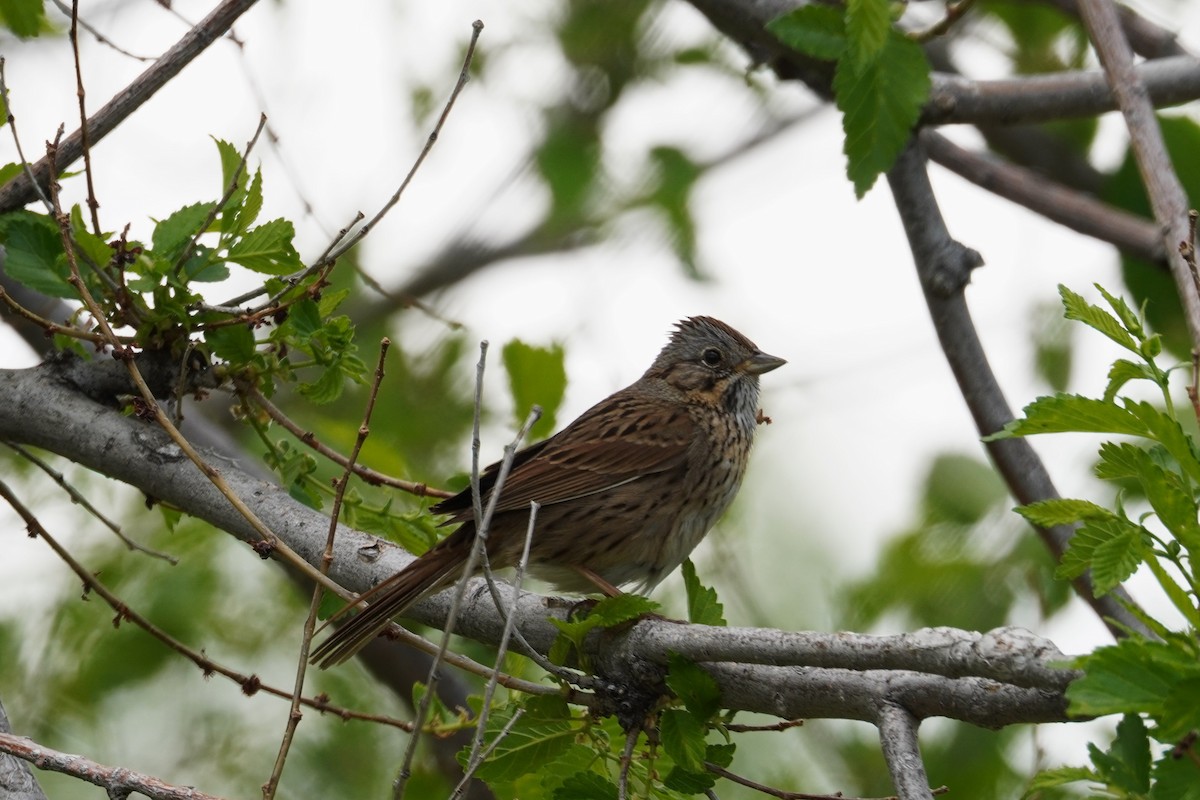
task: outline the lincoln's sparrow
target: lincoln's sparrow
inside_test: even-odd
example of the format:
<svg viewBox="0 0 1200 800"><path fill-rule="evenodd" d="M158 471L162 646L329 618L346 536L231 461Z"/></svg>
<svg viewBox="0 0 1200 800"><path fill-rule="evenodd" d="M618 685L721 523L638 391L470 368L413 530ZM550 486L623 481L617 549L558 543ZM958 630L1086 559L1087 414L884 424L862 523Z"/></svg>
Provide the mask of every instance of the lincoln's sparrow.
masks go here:
<svg viewBox="0 0 1200 800"><path fill-rule="evenodd" d="M531 500L540 504L531 543L530 562L533 573L566 591L614 590L617 585L632 585L647 591L683 562L734 498L744 474L758 418L759 375L783 365L785 360L764 353L739 332L711 317L692 317L681 322L648 371L634 383L597 404L556 435L516 453L487 534L487 554L493 568L515 565L524 546ZM457 530L412 563L362 596L371 604L316 648L311 658L325 667L344 661L374 637L390 619L427 594L459 580L477 531L470 489L432 507L433 512L453 515L445 524L461 523ZM495 482L499 465L491 465L480 478L484 508Z"/></svg>

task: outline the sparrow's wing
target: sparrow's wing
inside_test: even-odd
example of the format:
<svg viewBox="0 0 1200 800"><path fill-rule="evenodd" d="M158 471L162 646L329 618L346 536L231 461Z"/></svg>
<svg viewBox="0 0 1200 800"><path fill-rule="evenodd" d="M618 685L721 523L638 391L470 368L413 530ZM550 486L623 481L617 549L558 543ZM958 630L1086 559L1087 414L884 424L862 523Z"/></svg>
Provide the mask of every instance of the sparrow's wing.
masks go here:
<svg viewBox="0 0 1200 800"><path fill-rule="evenodd" d="M544 506L598 493L654 473L665 471L682 465L701 432L687 411L663 401L621 392L595 406L558 434L518 453L502 488L497 512L526 509L533 500ZM450 524L473 518L470 489L433 507L435 513L453 513ZM499 465L494 463L481 477L481 490L486 498L494 487Z"/></svg>

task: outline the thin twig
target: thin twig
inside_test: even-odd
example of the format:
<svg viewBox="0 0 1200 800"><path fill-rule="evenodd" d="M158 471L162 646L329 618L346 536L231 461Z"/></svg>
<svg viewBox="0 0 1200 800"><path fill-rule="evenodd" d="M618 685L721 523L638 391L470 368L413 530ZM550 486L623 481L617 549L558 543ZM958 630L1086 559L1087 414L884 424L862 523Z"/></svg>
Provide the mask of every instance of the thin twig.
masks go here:
<svg viewBox="0 0 1200 800"><path fill-rule="evenodd" d="M1134 64L1132 51L1122 29L1115 5L1108 0L1090 0L1079 4L1079 12L1104 71L1105 77L1128 128L1131 148L1155 218L1162 232L1167 257L1180 299L1193 347L1200 347L1200 295L1187 265L1179 252L1179 245L1187 235L1187 198L1166 148L1146 83Z"/></svg>
<svg viewBox="0 0 1200 800"><path fill-rule="evenodd" d="M626 800L629 796L629 780L634 750L641 731L636 728L627 732L621 757L618 778L618 800Z"/></svg>
<svg viewBox="0 0 1200 800"><path fill-rule="evenodd" d="M926 43L949 32L955 23L964 16L973 5L975 0L960 0L955 3L947 2L946 13L937 23L922 31L915 31L908 34L909 38L919 43Z"/></svg>
<svg viewBox="0 0 1200 800"><path fill-rule="evenodd" d="M124 620L132 623L200 668L206 677L216 673L237 684L245 696L252 696L260 691L279 698L290 698L292 693L263 683L257 675L238 672L211 659L202 651L198 651L171 636L125 603L90 571L72 556L46 529L35 516L19 499L7 484L0 480L0 495L24 521L30 536L43 540L80 580L86 592L99 595L116 613L112 623L118 627ZM411 723L382 715L357 712L331 705L322 695L316 698L305 698L300 702L323 713L329 712L344 720L358 720L380 723L407 731L411 729Z"/></svg>
<svg viewBox="0 0 1200 800"><path fill-rule="evenodd" d="M331 461L343 467L350 465L349 459L318 440L313 432L304 430L262 394L258 388L251 385L237 387L242 395L264 410L271 419L294 435L297 439ZM358 464L352 464L353 472L367 483L374 486L387 486L404 491L419 497L449 498L455 494L449 491L393 477Z"/></svg>
<svg viewBox="0 0 1200 800"><path fill-rule="evenodd" d="M724 724L724 728L729 731L742 733L747 732L780 732L804 725L805 720L801 719L793 719L791 720L783 720L777 723L769 725L750 725L731 723Z"/></svg>
<svg viewBox="0 0 1200 800"><path fill-rule="evenodd" d="M489 495L489 503L482 515L476 517L474 542L464 565L462 577L456 584L445 623L438 653L430 667L426 692L419 705L414 723L416 729L406 749L403 764L395 784L394 795L395 800L402 798L409 778L416 745L438 678L438 667L449 647L449 641L464 600L469 579L475 572L487 545L488 530L517 450L539 414L532 412L512 442L506 448ZM480 346L480 360L477 366L476 397L474 420L473 463L471 481L474 507L480 508L478 433L482 411L482 386L488 343L485 339Z"/></svg>
<svg viewBox="0 0 1200 800"><path fill-rule="evenodd" d="M497 679L508 651L508 642L513 632L516 615L513 608L506 609L497 601L497 609L506 619L497 652L494 674L486 684L471 751L468 761L468 770L476 768L483 758L480 753L487 721L497 684ZM524 574L528 561L530 549L536 523L537 513L540 507L536 501L531 501L529 520L522 552L517 565L512 585L513 607L519 601Z"/></svg>
<svg viewBox="0 0 1200 800"><path fill-rule="evenodd" d="M324 592L323 587L318 584L313 587L309 611L304 624L291 704L285 731L271 775L262 789L264 800L271 800L275 795L288 753L301 717L300 705L312 637ZM330 515L330 523L325 547L320 564L320 573L327 575L333 560L333 552L341 509L354 467L363 446L370 432L370 422L383 378L386 355L390 346L390 340L385 337L381 340L378 360L363 416L352 450L341 477L335 481L336 490Z"/></svg>
<svg viewBox="0 0 1200 800"><path fill-rule="evenodd" d="M436 143L458 97L470 79L469 70L478 40L484 26L481 20L477 20L472 23L472 34L464 58L458 79L432 131L427 138L425 145L407 174L394 194L375 215L354 234L333 250L329 256L329 260L335 260L361 241L397 203Z"/></svg>
<svg viewBox="0 0 1200 800"><path fill-rule="evenodd" d="M12 134L19 161L26 176L34 190L34 196L47 208L48 212L53 213L53 208L49 198L39 183L36 181L32 166L24 154L16 126L16 121L7 85L5 71L5 58L0 55L0 100L3 104L7 114L7 124Z"/></svg>
<svg viewBox="0 0 1200 800"><path fill-rule="evenodd" d="M98 217L99 203L95 193L89 141L85 98L86 94L83 82L78 40L78 0L72 0L70 19L69 38L72 48L76 80L76 87L79 110L81 146L87 190L87 204L89 208L93 227L93 233L98 237L103 234Z"/></svg>
<svg viewBox="0 0 1200 800"><path fill-rule="evenodd" d="M64 475L42 459L21 445L12 442L4 441L5 445L47 474L56 484L68 494L72 502L81 506L115 534L126 546L129 550L138 551L163 560L174 566L180 562L177 558L141 544L127 536L118 524L106 516L90 502L66 480Z"/></svg>
<svg viewBox="0 0 1200 800"><path fill-rule="evenodd" d="M509 734L516 723L525 713L525 708L517 708L513 715L479 756L478 760L472 759L465 770L463 775L450 796L450 800L456 800L462 796L466 789L469 782L474 776L476 770ZM482 723L478 723L477 727L481 727Z"/></svg>
<svg viewBox="0 0 1200 800"><path fill-rule="evenodd" d="M120 767L106 766L79 755L64 753L45 746L26 737L0 732L0 751L32 763L40 769L53 771L74 777L105 789L109 798L124 798L135 792L152 800L222 800L222 798L202 792L194 788L171 785L154 776Z"/></svg>

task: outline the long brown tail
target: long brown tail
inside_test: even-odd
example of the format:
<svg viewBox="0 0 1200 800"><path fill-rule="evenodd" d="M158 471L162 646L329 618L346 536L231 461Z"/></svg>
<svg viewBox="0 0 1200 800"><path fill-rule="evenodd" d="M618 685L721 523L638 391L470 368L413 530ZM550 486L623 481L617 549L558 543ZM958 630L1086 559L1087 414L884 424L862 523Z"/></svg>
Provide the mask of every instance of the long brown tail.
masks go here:
<svg viewBox="0 0 1200 800"><path fill-rule="evenodd" d="M375 587L361 599L376 597L365 609L340 627L312 652L309 660L323 669L346 661L380 633L394 617L429 593L444 586L458 576L468 556L473 538L452 535L417 559L402 570Z"/></svg>

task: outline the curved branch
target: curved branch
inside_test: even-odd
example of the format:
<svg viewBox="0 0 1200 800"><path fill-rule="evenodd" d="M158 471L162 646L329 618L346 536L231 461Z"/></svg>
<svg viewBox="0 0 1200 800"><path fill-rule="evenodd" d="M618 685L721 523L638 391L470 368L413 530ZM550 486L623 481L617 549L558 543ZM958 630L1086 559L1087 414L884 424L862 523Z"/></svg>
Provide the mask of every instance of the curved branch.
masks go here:
<svg viewBox="0 0 1200 800"><path fill-rule="evenodd" d="M237 19L254 4L257 0L225 0L203 20L189 31L149 68L88 119L85 126L89 145L93 147L119 124L133 113L212 43L226 33ZM19 208L38 197L27 172L22 172L0 188L0 213L5 213ZM64 171L81 156L83 151L84 128L75 131L59 144L54 167ZM32 172L43 189L49 185L51 163L47 157L32 165Z"/></svg>
<svg viewBox="0 0 1200 800"><path fill-rule="evenodd" d="M35 445L119 480L252 543L260 539L248 522L160 429L93 400L59 379L53 364L27 370L0 370L0 437ZM860 664L902 663L899 656L855 662L853 648L844 650L845 662L857 668L839 669L726 662L704 664L717 679L728 707L796 717L833 717L872 720L881 702L899 702L917 716L944 715L992 728L1018 722L1065 721L1065 702L1061 688L1032 688L980 677L952 678L909 670L861 668ZM587 643L587 656L614 691L660 692L665 668L661 650L673 635L685 641L694 632L703 637L706 629L653 619L641 621L628 631L591 636ZM1055 650L1041 640L1005 632L992 635L996 648L970 634L935 631L912 635L909 644L925 640L932 650L943 649L942 672L1011 674L1021 684L1043 686ZM254 478L232 464L221 467L223 478L274 534L313 564L322 556L329 518L293 500L285 489ZM395 546L344 526L339 528L330 575L343 586L362 591L394 573L413 558ZM511 605L521 632L533 647L545 652L559 633L548 617L564 619L575 603L524 593ZM473 581L454 631L490 645L499 641L505 624L483 580ZM444 622L449 611L451 592L442 592L412 607L409 617L434 626ZM756 636L766 652L784 632L740 630L733 634L750 653ZM993 667L982 664L1009 646L1023 651ZM916 654L910 662L922 668L936 664L938 656ZM841 635L825 636L827 647L835 650L847 640ZM966 667L972 647L981 664ZM804 641L819 649L820 635L810 635ZM512 587L499 587L506 600L512 597ZM659 641L659 652L642 643L646 641ZM860 651L869 652L864 639L857 642ZM71 374L78 384L80 369ZM809 657L797 650L795 659Z"/></svg>
<svg viewBox="0 0 1200 800"><path fill-rule="evenodd" d="M944 353L980 434L986 436L1002 430L1014 417L984 352L965 300L964 291L972 269L983 264L979 254L951 238L930 185L921 145L915 140L901 156L887 176L909 243L930 314ZM986 442L987 449L1013 496L1022 504L1059 497L1046 468L1029 443L1024 438ZM1090 574L1086 573L1073 581L1078 594L1094 609L1116 637L1124 636L1124 628L1150 633L1121 603L1130 602L1124 592L1112 592L1098 598L1093 590ZM1075 529L1066 525L1037 530L1049 550L1060 560Z"/></svg>
<svg viewBox="0 0 1200 800"><path fill-rule="evenodd" d="M1155 264L1164 262L1165 252L1160 228L1151 221L1100 201L1087 194L1069 189L1026 168L961 148L935 131L925 130L920 133L922 146L932 160L984 189L1025 207L1046 218L1085 235L1110 243L1128 254Z"/></svg>
<svg viewBox="0 0 1200 800"><path fill-rule="evenodd" d="M1200 345L1200 275L1195 275L1179 249L1181 244L1191 244L1191 237L1187 218L1188 200L1172 164L1156 118L1152 91L1146 75L1134 66L1132 52L1122 30L1115 6L1105 0L1081 3L1079 10L1130 133L1132 151L1152 209L1164 239L1167 261L1176 285L1194 348ZM1158 64L1172 59L1164 59L1150 64Z"/></svg>

